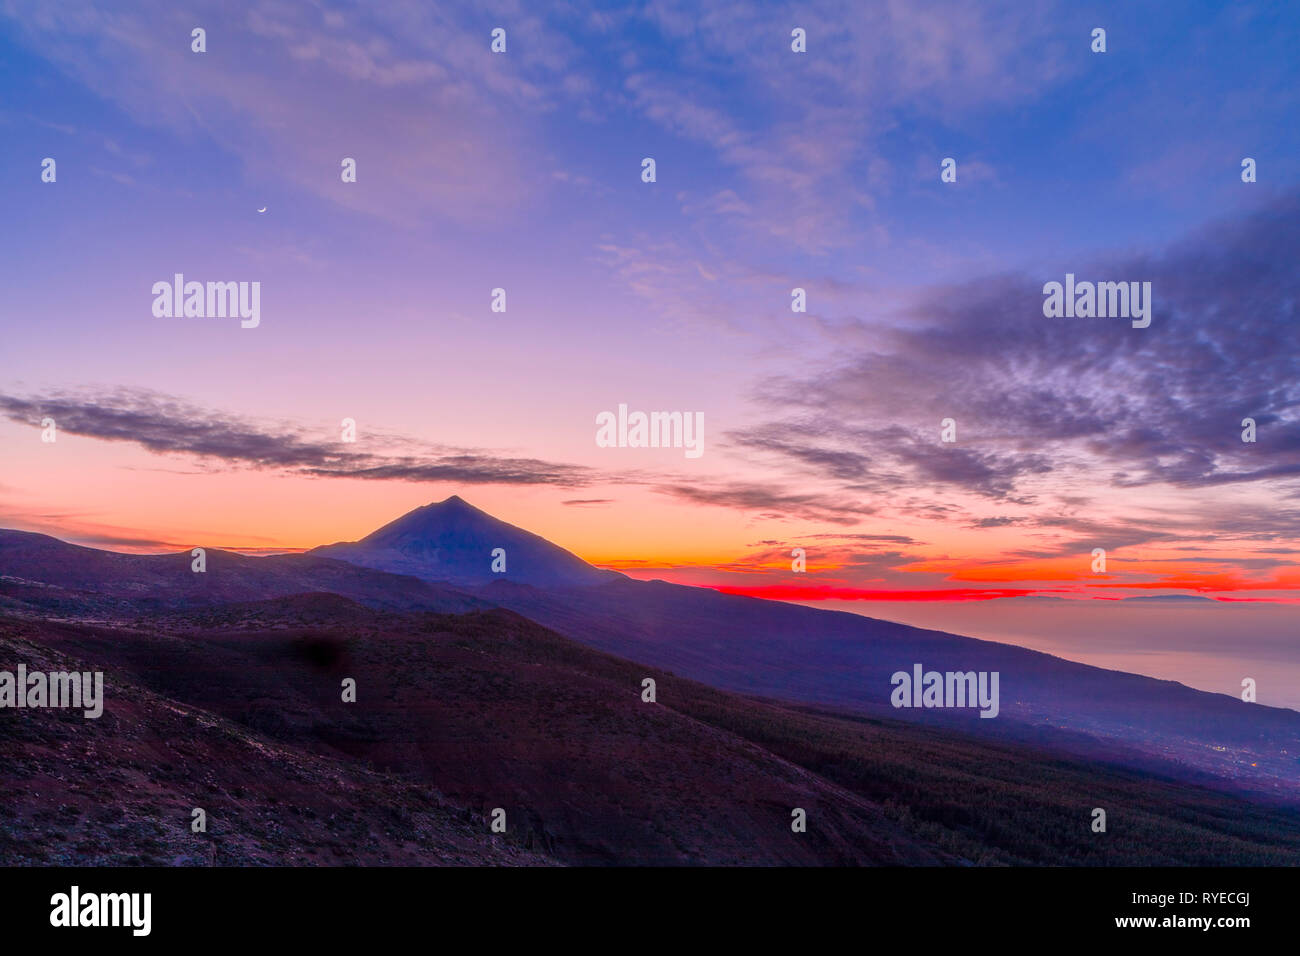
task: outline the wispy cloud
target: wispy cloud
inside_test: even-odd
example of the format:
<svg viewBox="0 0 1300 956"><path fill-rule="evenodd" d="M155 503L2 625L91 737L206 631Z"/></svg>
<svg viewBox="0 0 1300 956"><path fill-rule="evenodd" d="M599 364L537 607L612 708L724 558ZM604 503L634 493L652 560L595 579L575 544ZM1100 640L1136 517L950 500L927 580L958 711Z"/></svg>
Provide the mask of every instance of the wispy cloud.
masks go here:
<svg viewBox="0 0 1300 956"><path fill-rule="evenodd" d="M292 425L265 426L197 407L177 398L140 389L117 389L101 394L58 393L38 398L0 395L0 413L10 420L37 426L45 416L53 418L61 432L107 441L131 443L153 453L197 456L213 467L245 467L281 470L307 476L383 480L581 487L594 479L590 470L577 466L499 455L489 451L443 447L427 448L404 439L346 443ZM383 444L394 450L366 447Z"/></svg>
<svg viewBox="0 0 1300 956"><path fill-rule="evenodd" d="M164 127L184 137L206 137L240 161L252 174L275 180L285 178L327 200L394 221L413 223L422 217L482 221L511 211L531 196L532 116L587 97L585 86L559 82L579 50L559 23L551 24L520 6L506 3L498 13L510 19L511 57L492 58L484 17L460 7L418 3L391 3L355 6L260 2L236 5L209 3L182 8L161 0L110 6L79 0L57 5L8 0L3 7L19 38L146 126ZM357 157L361 172L356 189L338 188L341 157ZM190 31L198 24L207 31L208 52L199 57L190 51Z"/></svg>

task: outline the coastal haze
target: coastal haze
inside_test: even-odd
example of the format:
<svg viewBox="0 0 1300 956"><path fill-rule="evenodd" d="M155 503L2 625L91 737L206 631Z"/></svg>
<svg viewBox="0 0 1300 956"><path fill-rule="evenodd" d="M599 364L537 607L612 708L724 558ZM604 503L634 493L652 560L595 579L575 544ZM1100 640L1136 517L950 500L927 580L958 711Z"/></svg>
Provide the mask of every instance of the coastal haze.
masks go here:
<svg viewBox="0 0 1300 956"><path fill-rule="evenodd" d="M1239 697L1243 678L1252 677L1268 700L1275 705L1300 711L1300 664L1296 651L1299 612L1293 604L1270 602L1226 602L1193 596L1087 602L1040 598L1016 598L986 602L817 602L810 605L1018 645L1095 666L1181 682L1190 687Z"/></svg>

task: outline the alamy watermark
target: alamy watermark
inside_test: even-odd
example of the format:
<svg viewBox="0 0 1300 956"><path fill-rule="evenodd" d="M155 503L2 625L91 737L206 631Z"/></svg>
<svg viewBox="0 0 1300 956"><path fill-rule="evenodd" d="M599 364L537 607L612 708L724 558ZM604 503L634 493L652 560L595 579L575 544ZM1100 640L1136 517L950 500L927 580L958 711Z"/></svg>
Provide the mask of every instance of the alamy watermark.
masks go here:
<svg viewBox="0 0 1300 956"><path fill-rule="evenodd" d="M1043 285L1043 313L1045 317L1092 318L1129 318L1133 328L1146 328L1151 324L1152 282L1075 282L1074 273L1066 273L1065 283L1050 281Z"/></svg>
<svg viewBox="0 0 1300 956"><path fill-rule="evenodd" d="M148 936L151 931L151 893L82 893L78 885L73 885L68 893L55 893L50 900L51 906L50 925L59 928L95 927L125 927L131 929L133 935L139 937Z"/></svg>
<svg viewBox="0 0 1300 956"><path fill-rule="evenodd" d="M955 708L980 707L980 718L995 718L999 712L999 672L950 672L924 671L921 663L914 663L912 672L898 671L891 676L891 684L895 686L890 698L893 708Z"/></svg>
<svg viewBox="0 0 1300 956"><path fill-rule="evenodd" d="M619 404L617 415L609 411L600 412L596 417L597 431L595 440L598 447L663 448L685 448L685 457L695 459L703 455L703 412L628 412L627 404Z"/></svg>
<svg viewBox="0 0 1300 956"><path fill-rule="evenodd" d="M19 664L16 672L0 671L0 708L84 708L83 716L88 719L97 719L103 714L103 672L53 672L48 674L38 671L28 672L25 664Z"/></svg>
<svg viewBox="0 0 1300 956"><path fill-rule="evenodd" d="M242 328L256 328L260 323L260 281L207 282L185 281L183 273L176 273L171 283L161 280L153 284L152 293L155 297L151 313L158 318L187 317L240 317Z"/></svg>

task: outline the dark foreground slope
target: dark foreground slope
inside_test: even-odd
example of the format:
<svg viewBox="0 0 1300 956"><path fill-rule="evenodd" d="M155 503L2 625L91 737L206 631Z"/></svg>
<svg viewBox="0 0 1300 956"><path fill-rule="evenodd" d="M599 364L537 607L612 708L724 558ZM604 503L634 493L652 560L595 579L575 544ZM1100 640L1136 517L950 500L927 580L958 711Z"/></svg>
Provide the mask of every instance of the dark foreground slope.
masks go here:
<svg viewBox="0 0 1300 956"><path fill-rule="evenodd" d="M369 770L355 761L335 759L322 751L286 747L244 725L155 694L142 686L125 682L120 670L113 675L110 702L101 718L86 720L78 710L0 710L0 865L378 865L543 865L553 861L520 845L516 839L485 837L486 823L425 784ZM0 667L14 668L16 660L43 672L67 670L76 662L0 621ZM207 812L207 833L192 833L193 809Z"/></svg>
<svg viewBox="0 0 1300 956"><path fill-rule="evenodd" d="M265 603L263 629L222 632L208 610L199 629L164 633L36 624L42 642L190 707L231 720L278 749L318 755L350 766L369 767L435 788L482 819L500 806L521 843L567 862L662 863L926 864L950 859L909 837L876 806L726 731L640 699L640 669L573 644L505 611L463 617L377 615L343 599L314 597ZM794 807L804 807L820 824L806 835L791 832L790 815ZM346 676L357 681L357 703L342 703L339 685ZM231 608L231 619L246 621L258 608ZM106 711L114 707L111 686Z"/></svg>
<svg viewBox="0 0 1300 956"><path fill-rule="evenodd" d="M264 830L238 830L253 852L298 861L340 862L326 821L342 818L358 829L357 851L382 827L381 847L409 831L407 786L443 795L488 843L569 863L909 864L1012 863L1067 864L1300 864L1300 820L1295 813L1097 762L1064 759L1028 746L990 742L962 733L736 696L592 650L506 611L456 615L380 613L334 597L310 596L169 615L128 629L14 620L0 622L5 659L62 653L108 672L105 724L62 716L66 757L43 772L63 775L57 788L13 778L29 716L0 713L0 786L19 795L4 824L27 834L39 813L47 832L76 824L59 816L64 788L92 788L106 807L135 800L135 792L105 786L95 767L114 767L147 792L147 824L185 840L196 775L207 783L210 820L252 813ZM169 862L175 847L146 831L122 830L115 852L151 862ZM508 838L487 837L485 819L496 806L507 811ZM457 847L433 835L403 848L426 846L434 863ZM247 747L220 750L204 724L232 731ZM357 680L357 703L340 702L340 681ZM807 833L791 832L791 809L807 810ZM1090 831L1095 806L1107 810L1108 833ZM640 700L645 677L657 680L657 704ZM89 734L99 741L93 762L81 750ZM135 716L131 732L114 729L124 711ZM283 781L277 761L288 762L300 776ZM309 769L323 779L301 783Z"/></svg>

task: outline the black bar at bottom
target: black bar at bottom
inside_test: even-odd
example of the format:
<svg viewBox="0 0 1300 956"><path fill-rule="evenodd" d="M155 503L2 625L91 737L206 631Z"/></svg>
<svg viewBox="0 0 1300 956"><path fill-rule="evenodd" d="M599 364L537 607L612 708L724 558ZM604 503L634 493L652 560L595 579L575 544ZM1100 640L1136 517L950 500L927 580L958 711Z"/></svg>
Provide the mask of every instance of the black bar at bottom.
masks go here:
<svg viewBox="0 0 1300 956"><path fill-rule="evenodd" d="M922 944L948 939L971 943L1087 937L1184 938L1194 934L1226 944L1294 926L1295 872L1289 869L1093 869L1029 868L970 869L539 869L325 868L205 869L32 869L0 868L0 923L6 940L74 938L78 944L116 938L127 944L286 942L334 947L351 939L368 945L454 931L488 943L516 938L536 946L549 937L620 945L640 941L676 946L698 931L769 942L774 931L813 941L833 930L867 942L885 930L906 931ZM52 918L63 923L118 920L119 926L52 925ZM115 895L148 893L148 934L144 936L144 897ZM79 913L72 917L74 885Z"/></svg>

